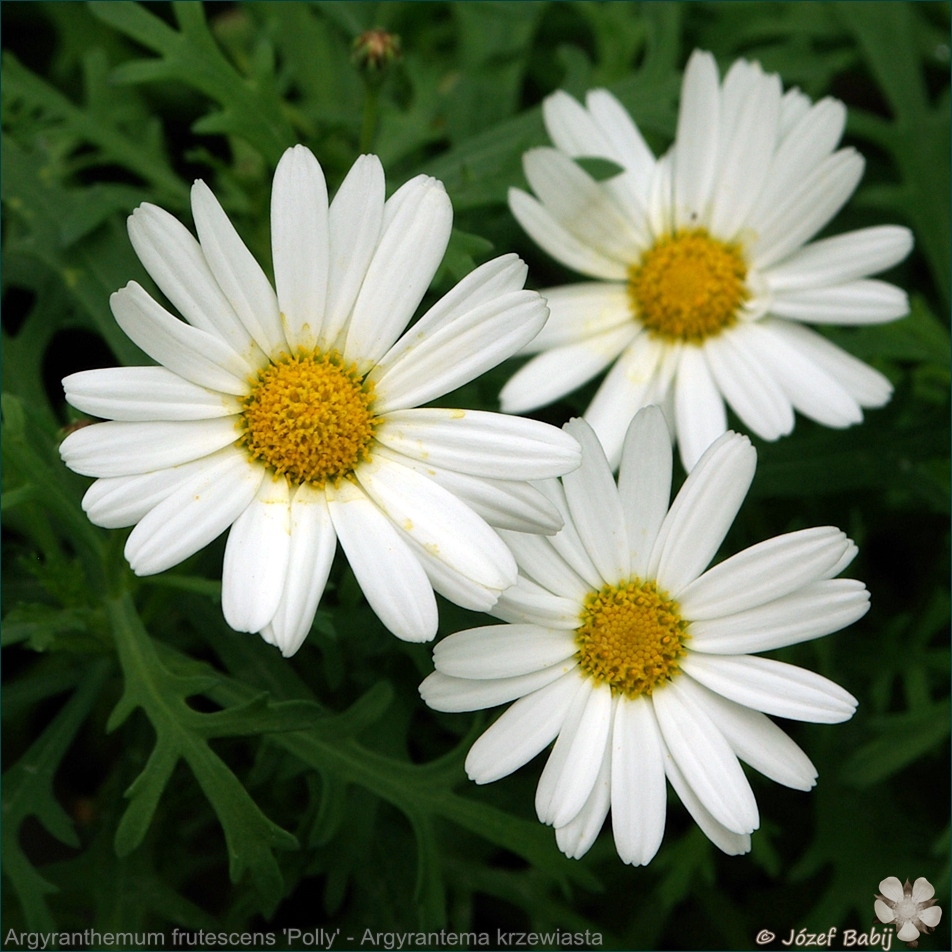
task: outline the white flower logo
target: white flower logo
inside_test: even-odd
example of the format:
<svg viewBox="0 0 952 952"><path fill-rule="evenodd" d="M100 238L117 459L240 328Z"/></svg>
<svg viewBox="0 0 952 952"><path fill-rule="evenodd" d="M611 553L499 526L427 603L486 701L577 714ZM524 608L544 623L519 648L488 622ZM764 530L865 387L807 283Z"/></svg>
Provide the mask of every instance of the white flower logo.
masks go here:
<svg viewBox="0 0 952 952"><path fill-rule="evenodd" d="M876 894L874 909L877 917L883 924L896 923L898 939L905 941L910 948L917 948L919 934L932 932L941 919L941 907L935 904L935 889L927 879L920 877L911 886L908 879L902 885L897 877L888 877L880 883L881 894Z"/></svg>

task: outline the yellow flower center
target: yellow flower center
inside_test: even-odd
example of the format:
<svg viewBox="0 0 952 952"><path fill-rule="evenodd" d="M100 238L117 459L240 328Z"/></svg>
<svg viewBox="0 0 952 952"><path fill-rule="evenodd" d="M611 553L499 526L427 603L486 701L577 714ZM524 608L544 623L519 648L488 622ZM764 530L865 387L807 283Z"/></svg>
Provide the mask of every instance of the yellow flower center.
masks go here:
<svg viewBox="0 0 952 952"><path fill-rule="evenodd" d="M615 694L622 694L632 698L648 694L679 671L678 659L684 655L687 623L681 618L678 605L659 590L654 582L643 582L636 578L626 583L606 586L588 596L576 634L580 668L598 684L607 683Z"/></svg>
<svg viewBox="0 0 952 952"><path fill-rule="evenodd" d="M355 366L345 367L338 353L313 352L284 358L260 371L253 382L251 392L244 402L242 443L252 458L263 462L275 472L297 483L308 483L321 488L328 480L336 484L369 456L368 448L377 422L371 411L373 387L358 376Z"/></svg>
<svg viewBox="0 0 952 952"><path fill-rule="evenodd" d="M713 238L703 229L680 231L658 241L629 272L628 290L633 312L654 336L670 340L679 340L696 344L736 323L738 311L748 297L746 282L747 268L739 245L724 243Z"/></svg>

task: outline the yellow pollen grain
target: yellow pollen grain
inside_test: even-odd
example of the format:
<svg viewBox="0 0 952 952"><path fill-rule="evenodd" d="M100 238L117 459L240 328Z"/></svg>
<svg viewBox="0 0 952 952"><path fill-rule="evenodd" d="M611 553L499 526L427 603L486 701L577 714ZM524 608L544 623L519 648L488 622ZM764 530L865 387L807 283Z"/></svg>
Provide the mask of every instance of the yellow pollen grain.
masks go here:
<svg viewBox="0 0 952 952"><path fill-rule="evenodd" d="M609 585L589 595L581 616L581 626L576 630L577 655L581 669L598 684L609 684L614 695L624 695L631 698L651 694L653 690L679 672L678 660L686 653L687 623L681 618L678 605L653 583L635 579L618 585Z"/></svg>
<svg viewBox="0 0 952 952"><path fill-rule="evenodd" d="M243 433L241 442L251 457L262 462L275 472L298 484L307 483L320 488L329 481L335 485L361 462L369 458L369 448L377 422L372 413L373 386L361 380L354 366L346 367L337 353L313 352L284 358L271 364L255 377L250 394L244 401L242 415Z"/></svg>
<svg viewBox="0 0 952 952"><path fill-rule="evenodd" d="M629 268L628 289L632 311L654 337L697 344L733 325L740 309L749 296L746 286L747 267L739 245L725 243L712 238L705 229L682 230L660 240L644 255L639 263Z"/></svg>

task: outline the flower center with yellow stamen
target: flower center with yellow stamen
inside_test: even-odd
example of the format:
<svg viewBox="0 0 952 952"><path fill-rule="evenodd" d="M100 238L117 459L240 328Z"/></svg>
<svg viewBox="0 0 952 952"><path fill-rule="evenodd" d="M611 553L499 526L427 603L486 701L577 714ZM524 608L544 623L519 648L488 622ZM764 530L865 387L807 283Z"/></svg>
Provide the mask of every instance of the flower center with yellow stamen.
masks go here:
<svg viewBox="0 0 952 952"><path fill-rule="evenodd" d="M679 606L653 583L634 579L618 585L609 585L589 595L581 615L582 624L576 631L579 663L582 670L598 684L609 684L614 695L621 694L631 698L647 694L679 672L678 660L686 653L687 623L680 616Z"/></svg>
<svg viewBox="0 0 952 952"><path fill-rule="evenodd" d="M321 488L328 481L335 484L369 456L368 448L378 419L372 415L373 387L357 374L355 365L346 367L337 353L314 352L283 358L258 373L244 402L242 414L244 431L241 442L252 458L261 461L279 475L284 475L296 483L308 483Z"/></svg>
<svg viewBox="0 0 952 952"><path fill-rule="evenodd" d="M738 311L749 296L746 286L747 267L739 245L725 243L713 238L703 229L679 231L660 240L644 254L640 262L629 269L628 290L633 312L654 336L669 340L679 340L697 344L736 323Z"/></svg>

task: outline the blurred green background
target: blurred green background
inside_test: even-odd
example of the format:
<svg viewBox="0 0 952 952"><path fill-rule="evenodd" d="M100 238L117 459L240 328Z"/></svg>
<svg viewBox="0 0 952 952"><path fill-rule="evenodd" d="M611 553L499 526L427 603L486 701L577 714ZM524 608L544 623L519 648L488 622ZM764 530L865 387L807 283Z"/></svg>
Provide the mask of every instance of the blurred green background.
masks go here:
<svg viewBox="0 0 952 952"><path fill-rule="evenodd" d="M490 931L599 931L607 949L752 948L762 928L787 939L790 931L869 930L880 879L928 877L942 906L949 902L949 3L297 2L226 3L6 3L2 5L3 393L3 930L258 930L305 929ZM405 645L387 633L364 603L343 558L338 558L313 632L290 662L256 637L230 632L219 611L222 541L161 576L136 580L121 557L126 533L89 526L79 504L87 484L60 464L56 446L78 415L64 404L59 379L74 370L147 362L110 317L107 296L132 278L151 286L125 234L125 217L140 201L156 202L189 223L188 186L198 176L209 183L258 257L269 268L268 202L272 169L285 147L303 141L322 162L332 192L361 150L380 154L391 190L421 171L443 179L455 207L455 235L428 302L485 259L515 249L527 260L534 288L574 280L522 234L505 205L506 187L523 184L521 153L546 141L538 103L552 90L606 86L628 107L652 147L663 152L673 138L681 70L694 47L712 50L724 70L738 55L756 60L814 98L833 94L850 107L846 139L868 159L864 182L828 233L885 222L912 227L916 250L886 277L909 291L913 313L890 326L828 331L830 337L887 374L896 387L893 402L850 431L830 431L799 418L794 435L776 444L758 443L758 475L724 552L803 526L840 525L861 547L849 574L868 583L873 610L848 631L772 654L830 676L860 699L859 711L845 726L783 724L819 767L818 787L806 795L750 775L763 817L749 856L726 858L707 842L672 794L664 843L651 866L634 870L617 860L608 828L582 862L567 860L533 813L541 757L509 779L478 789L463 774L464 753L492 715L435 715L419 701L416 685L431 668L429 646ZM371 76L350 59L353 37L375 26L400 35L402 58ZM514 361L446 398L446 405L492 408ZM538 414L558 426L588 405L592 387ZM441 601L441 636L481 620ZM949 910L919 949L949 949Z"/></svg>

